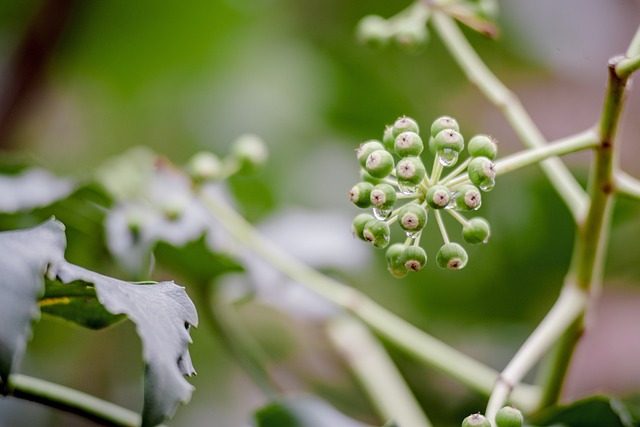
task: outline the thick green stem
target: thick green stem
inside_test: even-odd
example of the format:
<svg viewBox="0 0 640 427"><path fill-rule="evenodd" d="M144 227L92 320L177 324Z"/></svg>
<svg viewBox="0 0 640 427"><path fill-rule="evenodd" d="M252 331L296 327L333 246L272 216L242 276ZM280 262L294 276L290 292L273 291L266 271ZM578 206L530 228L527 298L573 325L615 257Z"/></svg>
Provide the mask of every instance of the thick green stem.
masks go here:
<svg viewBox="0 0 640 427"><path fill-rule="evenodd" d="M489 395L498 376L496 371L469 357L420 330L384 308L356 290L325 276L295 259L264 238L243 218L219 200L202 193L200 199L213 215L231 234L255 253L292 279L309 288L321 296L352 313L389 342L420 360L457 380L482 394ZM531 408L531 402L537 402L537 388L521 384L514 392L513 399L522 409Z"/></svg>
<svg viewBox="0 0 640 427"><path fill-rule="evenodd" d="M435 11L433 15L431 21L443 42L471 83L477 86L482 93L501 111L524 145L530 148L546 146L546 140L518 99L486 66L469 43L453 20L444 13ZM585 192L563 163L559 159L551 158L539 163L553 185L563 199L578 223L584 216L588 202Z"/></svg>
<svg viewBox="0 0 640 427"><path fill-rule="evenodd" d="M116 405L67 387L19 374L14 374L9 377L9 396L35 402L81 416L104 426L121 427L130 427L139 426L141 421L140 415L134 412Z"/></svg>
<svg viewBox="0 0 640 427"><path fill-rule="evenodd" d="M595 155L589 181L589 193L591 202L585 222L577 228L572 259L566 282L575 284L586 293L591 293L599 287L601 282L606 248L610 226L610 219L613 206L613 192L617 167L617 154L616 133L622 111L628 76L621 77L616 74L616 67L620 58L610 61L608 83L602 112L597 129L600 142ZM544 384L544 390L541 407L553 404L558 401L568 366L568 361L580 335L583 327L582 322L576 322L567 331L559 344L560 351L556 352L549 371L549 375Z"/></svg>
<svg viewBox="0 0 640 427"><path fill-rule="evenodd" d="M404 427L432 427L430 423L399 371L383 347L363 324L351 316L344 316L330 322L328 326L328 334L335 347L339 350L384 419L391 420Z"/></svg>

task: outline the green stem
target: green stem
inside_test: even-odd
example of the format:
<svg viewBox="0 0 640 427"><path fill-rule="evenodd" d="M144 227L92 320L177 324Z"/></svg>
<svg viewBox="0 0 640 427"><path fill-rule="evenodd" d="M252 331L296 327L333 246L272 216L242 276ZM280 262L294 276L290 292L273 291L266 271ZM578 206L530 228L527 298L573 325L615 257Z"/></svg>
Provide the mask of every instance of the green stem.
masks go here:
<svg viewBox="0 0 640 427"><path fill-rule="evenodd" d="M203 284L197 285L200 306L198 310L229 352L240 365L267 398L272 399L279 397L280 393L271 378L267 369L266 357L254 341L233 321L229 320L230 316L228 304L221 301L215 288L219 285L215 284Z"/></svg>
<svg viewBox="0 0 640 427"><path fill-rule="evenodd" d="M465 170L471 161L471 156L464 161L460 164L451 172L445 177L438 182L438 183L443 185L449 182L454 179Z"/></svg>
<svg viewBox="0 0 640 427"><path fill-rule="evenodd" d="M300 262L263 237L243 218L225 204L205 194L199 194L200 200L216 218L233 236L284 274L315 292L319 295L352 313L389 342L420 360L457 380L482 394L489 395L498 376L497 372L420 330L384 308L356 290L326 276ZM537 401L537 388L523 384L514 391L513 399L522 409L532 408L531 403Z"/></svg>
<svg viewBox="0 0 640 427"><path fill-rule="evenodd" d="M524 145L530 148L546 146L546 140L518 99L488 68L473 49L453 20L442 12L434 11L431 21L443 42L471 83L476 85L483 94L501 111ZM584 216L588 202L585 192L563 163L559 159L551 158L539 163L552 184L563 199L578 223Z"/></svg>
<svg viewBox="0 0 640 427"><path fill-rule="evenodd" d="M615 180L615 189L616 193L622 196L635 199L640 200L640 181L633 177L627 174L622 171L616 171L614 178Z"/></svg>
<svg viewBox="0 0 640 427"><path fill-rule="evenodd" d="M450 242L446 229L445 225L444 225L441 213L439 210L434 210L434 215L436 219L437 224L445 244L449 244Z"/></svg>
<svg viewBox="0 0 640 427"><path fill-rule="evenodd" d="M397 368L383 347L363 324L350 316L344 316L328 323L328 334L335 347L339 350L378 410L381 416L386 420L392 420L399 425L405 427L431 427L431 424Z"/></svg>
<svg viewBox="0 0 640 427"><path fill-rule="evenodd" d="M632 57L640 55L640 26L639 26L626 52L626 56L628 57Z"/></svg>
<svg viewBox="0 0 640 427"><path fill-rule="evenodd" d="M609 64L609 78L603 108L597 130L600 142L595 155L589 181L589 191L591 202L584 224L579 225L576 234L573 254L566 282L575 284L586 293L590 293L600 286L604 264L605 252L610 226L610 219L613 206L613 194L615 175L617 168L617 152L616 135L623 106L628 76L621 77L616 74L618 61L612 60ZM566 332L559 344L560 350L555 353L556 357L551 362L551 368L544 384L544 391L541 401L541 408L557 402L561 391L571 355L583 328L582 322L576 322Z"/></svg>
<svg viewBox="0 0 640 427"><path fill-rule="evenodd" d="M141 421L140 415L132 411L73 389L39 379L19 374L14 374L9 377L9 391L8 395L18 398L42 404L54 408L78 415L104 426L123 427L130 427L139 426Z"/></svg>

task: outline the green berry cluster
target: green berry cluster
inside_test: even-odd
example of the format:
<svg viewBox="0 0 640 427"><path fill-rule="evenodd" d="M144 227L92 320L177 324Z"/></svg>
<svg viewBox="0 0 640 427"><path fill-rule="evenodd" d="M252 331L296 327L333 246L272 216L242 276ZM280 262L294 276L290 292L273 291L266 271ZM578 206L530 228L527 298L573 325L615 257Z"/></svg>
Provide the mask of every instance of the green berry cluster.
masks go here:
<svg viewBox="0 0 640 427"><path fill-rule="evenodd" d="M496 412L495 421L495 427L523 427L523 415L516 407L506 406ZM469 416L464 419L460 427L493 427L490 421L480 413L476 413Z"/></svg>
<svg viewBox="0 0 640 427"><path fill-rule="evenodd" d="M479 210L482 203L482 193L489 191L494 187L496 173L493 161L497 154L497 143L488 135L474 135L466 145L468 157L459 163L465 147L465 142L456 119L444 115L431 124L427 146L435 159L429 174L421 157L425 147L417 122L409 117L400 117L391 125L386 127L381 140L369 140L361 144L355 152L363 180L352 187L348 194L350 201L360 208L372 208L372 213L364 213L357 215L353 222L353 235L380 248L387 248L386 258L389 270L395 277L403 277L410 271L417 271L423 268L427 260L427 254L419 245L430 213L436 218L444 243L436 255L436 263L443 269L461 269L467 264L467 252L460 244L450 241L442 217L443 212L450 214L462 225L462 238L469 244L487 243L490 233L489 223L481 217L466 219L462 212ZM391 236L390 226L396 221L407 237L404 243L390 244ZM442 174L446 168L454 168L449 174ZM402 205L397 204L401 201L407 202Z"/></svg>

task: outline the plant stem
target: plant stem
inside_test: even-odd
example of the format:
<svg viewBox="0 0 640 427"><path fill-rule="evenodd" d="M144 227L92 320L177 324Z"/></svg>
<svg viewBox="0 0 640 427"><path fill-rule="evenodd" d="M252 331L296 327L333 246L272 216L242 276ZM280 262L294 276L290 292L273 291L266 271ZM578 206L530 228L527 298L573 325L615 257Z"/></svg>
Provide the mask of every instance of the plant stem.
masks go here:
<svg viewBox="0 0 640 427"><path fill-rule="evenodd" d="M384 308L356 290L330 278L305 265L262 237L245 219L219 200L201 192L199 197L204 206L208 208L210 212L233 236L284 274L330 301L352 313L389 342L427 364L448 375L482 394L489 395L498 375L496 371L471 358L420 330ZM531 402L537 402L537 388L525 384L516 389L513 398L523 409L532 407Z"/></svg>
<svg viewBox="0 0 640 427"><path fill-rule="evenodd" d="M597 129L600 143L597 148L590 174L589 189L591 204L584 224L578 227L576 235L571 263L566 282L574 283L586 293L591 293L599 288L602 278L606 246L610 227L610 219L614 201L613 194L615 175L617 168L617 151L616 136L623 105L628 75L621 77L616 74L619 57L609 62L609 76L603 108ZM556 351L556 356L552 361L551 369L544 385L544 392L541 401L541 408L557 402L568 367L570 357L583 328L582 322L576 322L566 332L559 344L560 351Z"/></svg>
<svg viewBox="0 0 640 427"><path fill-rule="evenodd" d="M488 68L473 49L453 20L442 12L434 11L431 21L443 42L471 83L477 86L482 93L501 111L524 145L530 148L546 146L546 140L518 99ZM550 158L539 163L552 184L563 199L570 210L576 222L580 222L584 216L588 202L585 192L563 163L559 159Z"/></svg>
<svg viewBox="0 0 640 427"><path fill-rule="evenodd" d="M506 402L511 391L559 338L570 325L574 323L576 319L582 315L588 300L588 295L584 290L573 284L567 284L563 289L560 296L551 310L543 320L520 348L500 375L490 397L486 411L486 417L493 421L496 413Z"/></svg>
<svg viewBox="0 0 640 427"><path fill-rule="evenodd" d="M439 210L434 210L434 215L436 219L437 224L445 244L449 244L450 242L447 232L442 219L442 216Z"/></svg>
<svg viewBox="0 0 640 427"><path fill-rule="evenodd" d="M615 182L615 190L618 195L636 199L640 201L640 181L637 179L627 174L622 171L616 171L614 176Z"/></svg>
<svg viewBox="0 0 640 427"><path fill-rule="evenodd" d="M19 374L14 374L9 377L9 391L8 395L18 398L38 403L78 415L104 426L121 427L130 427L139 426L141 421L140 415L132 411L73 389L39 379Z"/></svg>
<svg viewBox="0 0 640 427"><path fill-rule="evenodd" d="M344 316L330 322L328 326L328 332L330 339L343 356L377 408L379 413L386 420L392 420L399 425L405 427L432 427L430 423L399 371L383 347L362 323L350 316Z"/></svg>

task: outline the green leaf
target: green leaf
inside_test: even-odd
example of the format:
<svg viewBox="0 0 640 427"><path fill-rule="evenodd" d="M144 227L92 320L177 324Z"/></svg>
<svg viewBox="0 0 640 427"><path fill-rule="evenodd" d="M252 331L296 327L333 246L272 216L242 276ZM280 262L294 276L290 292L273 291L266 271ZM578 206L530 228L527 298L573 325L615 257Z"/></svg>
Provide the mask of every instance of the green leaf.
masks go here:
<svg viewBox="0 0 640 427"><path fill-rule="evenodd" d="M346 416L319 398L312 396L296 396L298 397L284 399L280 401L272 403L258 410L254 416L254 423L255 427L367 427L367 425Z"/></svg>
<svg viewBox="0 0 640 427"><path fill-rule="evenodd" d="M16 369L24 353L31 328L31 321L39 316L38 300L44 289L44 276L49 265L63 261L63 253L66 243L63 224L55 220L51 220L32 229L4 232L0 233L0 376L3 384L7 384L8 375Z"/></svg>
<svg viewBox="0 0 640 427"><path fill-rule="evenodd" d="M142 422L143 427L158 425L173 415L179 403L186 403L190 398L193 388L183 377L195 373L188 350L188 345L191 341L189 330L191 325L197 326L198 320L195 307L183 288L172 282L148 283L131 283L108 277L69 263L63 258L66 244L63 224L53 219L36 227L25 230L0 233L0 332L0 378L4 384L17 363L22 357L30 329L31 320L39 314L38 305L57 297L78 298L73 310L80 309L82 297L92 299L94 291L98 302L112 315L127 315L136 325L143 344L143 356L146 363L145 378L145 394ZM89 313L77 314L67 310L64 316L79 323L108 323L114 321L113 317L96 315L94 303L88 303ZM51 278L49 293L40 298L44 290L44 276ZM58 315L65 310L58 306ZM51 302L50 307L57 305Z"/></svg>
<svg viewBox="0 0 640 427"><path fill-rule="evenodd" d="M538 426L555 426L560 425L566 427L631 427L638 426L640 422L638 407L614 397L604 396L594 396L581 400L577 401L569 405L551 408L542 412L531 420L531 424Z"/></svg>
<svg viewBox="0 0 640 427"><path fill-rule="evenodd" d="M113 314L106 310L103 305L99 302L95 289L92 284L81 281L76 281L66 284L64 284L56 280L45 279L45 292L39 301L39 305L41 312L73 322L81 326L93 329L101 329L123 320L126 316Z"/></svg>

